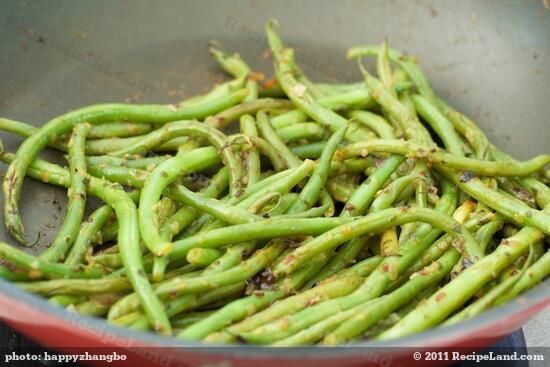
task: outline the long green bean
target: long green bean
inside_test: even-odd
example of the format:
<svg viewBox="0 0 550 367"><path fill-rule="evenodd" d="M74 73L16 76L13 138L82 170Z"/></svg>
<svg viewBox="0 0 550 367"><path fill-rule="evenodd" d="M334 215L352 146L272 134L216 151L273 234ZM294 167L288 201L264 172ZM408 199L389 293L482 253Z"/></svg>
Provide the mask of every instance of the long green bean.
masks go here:
<svg viewBox="0 0 550 367"><path fill-rule="evenodd" d="M74 132L69 142L69 154L71 185L68 190L68 202L67 209L63 223L56 236L47 250L40 255L41 258L50 262L56 262L64 258L75 241L84 213L86 201L86 185L85 180L87 172L84 150L84 142L91 125L85 124L80 124L75 127Z"/></svg>

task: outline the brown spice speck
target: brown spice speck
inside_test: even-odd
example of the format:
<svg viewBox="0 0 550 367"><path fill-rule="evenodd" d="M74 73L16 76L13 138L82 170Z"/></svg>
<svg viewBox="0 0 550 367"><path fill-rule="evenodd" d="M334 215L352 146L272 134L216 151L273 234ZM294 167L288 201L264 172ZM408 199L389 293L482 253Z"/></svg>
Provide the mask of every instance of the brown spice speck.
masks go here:
<svg viewBox="0 0 550 367"><path fill-rule="evenodd" d="M262 83L262 88L267 89L269 89L275 87L277 84L277 80L276 78L272 78L267 80Z"/></svg>
<svg viewBox="0 0 550 367"><path fill-rule="evenodd" d="M288 239L284 239L286 240L283 240L283 245L285 249L294 249L300 247L300 243L299 242Z"/></svg>

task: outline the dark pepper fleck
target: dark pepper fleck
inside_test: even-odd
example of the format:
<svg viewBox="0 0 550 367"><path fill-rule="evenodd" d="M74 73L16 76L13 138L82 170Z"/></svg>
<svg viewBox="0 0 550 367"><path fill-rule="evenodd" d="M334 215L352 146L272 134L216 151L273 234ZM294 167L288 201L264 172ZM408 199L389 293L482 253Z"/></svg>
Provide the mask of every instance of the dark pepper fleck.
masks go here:
<svg viewBox="0 0 550 367"><path fill-rule="evenodd" d="M269 269L264 269L249 280L247 282L247 293L249 294L257 290L267 290L271 289L276 280L275 278Z"/></svg>
<svg viewBox="0 0 550 367"><path fill-rule="evenodd" d="M467 182L474 178L475 176L473 172L468 170L467 169L460 177L460 181L463 182Z"/></svg>

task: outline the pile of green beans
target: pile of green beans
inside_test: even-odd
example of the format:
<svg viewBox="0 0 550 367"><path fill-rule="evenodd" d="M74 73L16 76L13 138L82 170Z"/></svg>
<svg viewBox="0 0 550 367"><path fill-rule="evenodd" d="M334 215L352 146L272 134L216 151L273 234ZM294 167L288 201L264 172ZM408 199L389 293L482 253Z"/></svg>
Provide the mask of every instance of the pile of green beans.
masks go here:
<svg viewBox="0 0 550 367"><path fill-rule="evenodd" d="M550 155L542 155L520 163L494 147L477 124L436 95L414 58L383 45L352 47L347 56L358 61L364 80L349 84L316 83L309 80L296 63L293 49L285 46L277 32L278 24L273 20L265 26L276 77L267 84L236 54L229 54L214 42L209 53L232 78L207 92L176 104L160 105L102 104L85 107L52 119L38 128L19 121L0 118L0 129L26 138L15 154L0 148L0 158L7 166L3 181L5 226L19 245L0 244L0 277L67 310L105 319L114 325L207 343L243 343L279 346L334 345L368 338L381 340L396 338L472 318L489 308L502 305L544 279L550 273L550 254L546 245L550 231L550 190L546 168ZM25 176L67 189L68 202L63 222L49 247L39 255L29 249L19 208L20 192ZM66 167L37 158L46 147L65 153ZM363 66L362 57L376 58L376 77ZM227 127L238 123L240 131L229 135ZM92 209L92 197L100 200L101 205Z"/></svg>

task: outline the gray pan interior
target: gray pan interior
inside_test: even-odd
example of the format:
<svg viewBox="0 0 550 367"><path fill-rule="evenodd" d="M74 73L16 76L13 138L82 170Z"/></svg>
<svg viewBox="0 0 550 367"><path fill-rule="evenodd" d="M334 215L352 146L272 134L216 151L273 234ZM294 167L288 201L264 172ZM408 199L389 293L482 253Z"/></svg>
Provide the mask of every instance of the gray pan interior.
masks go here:
<svg viewBox="0 0 550 367"><path fill-rule="evenodd" d="M270 17L280 20L284 40L297 49L298 60L307 74L315 81L354 81L360 79L356 64L345 59L347 47L369 43L378 43L387 38L391 46L418 55L422 66L437 92L479 123L496 144L518 158L527 158L540 153L548 153L550 101L550 12L541 1L357 1L252 1L106 1L0 1L0 116L28 122L38 126L55 116L85 105L112 101L157 102L177 102L182 98L207 89L224 77L206 51L207 41L214 38L221 41L226 49L239 52L255 69L271 75L271 63L263 57L266 46L263 25ZM65 191L27 180L22 195L21 207L29 241L38 238L38 249L46 245L61 222L65 198ZM6 149L14 151L22 139L1 133ZM12 242L2 225L0 239Z"/></svg>

